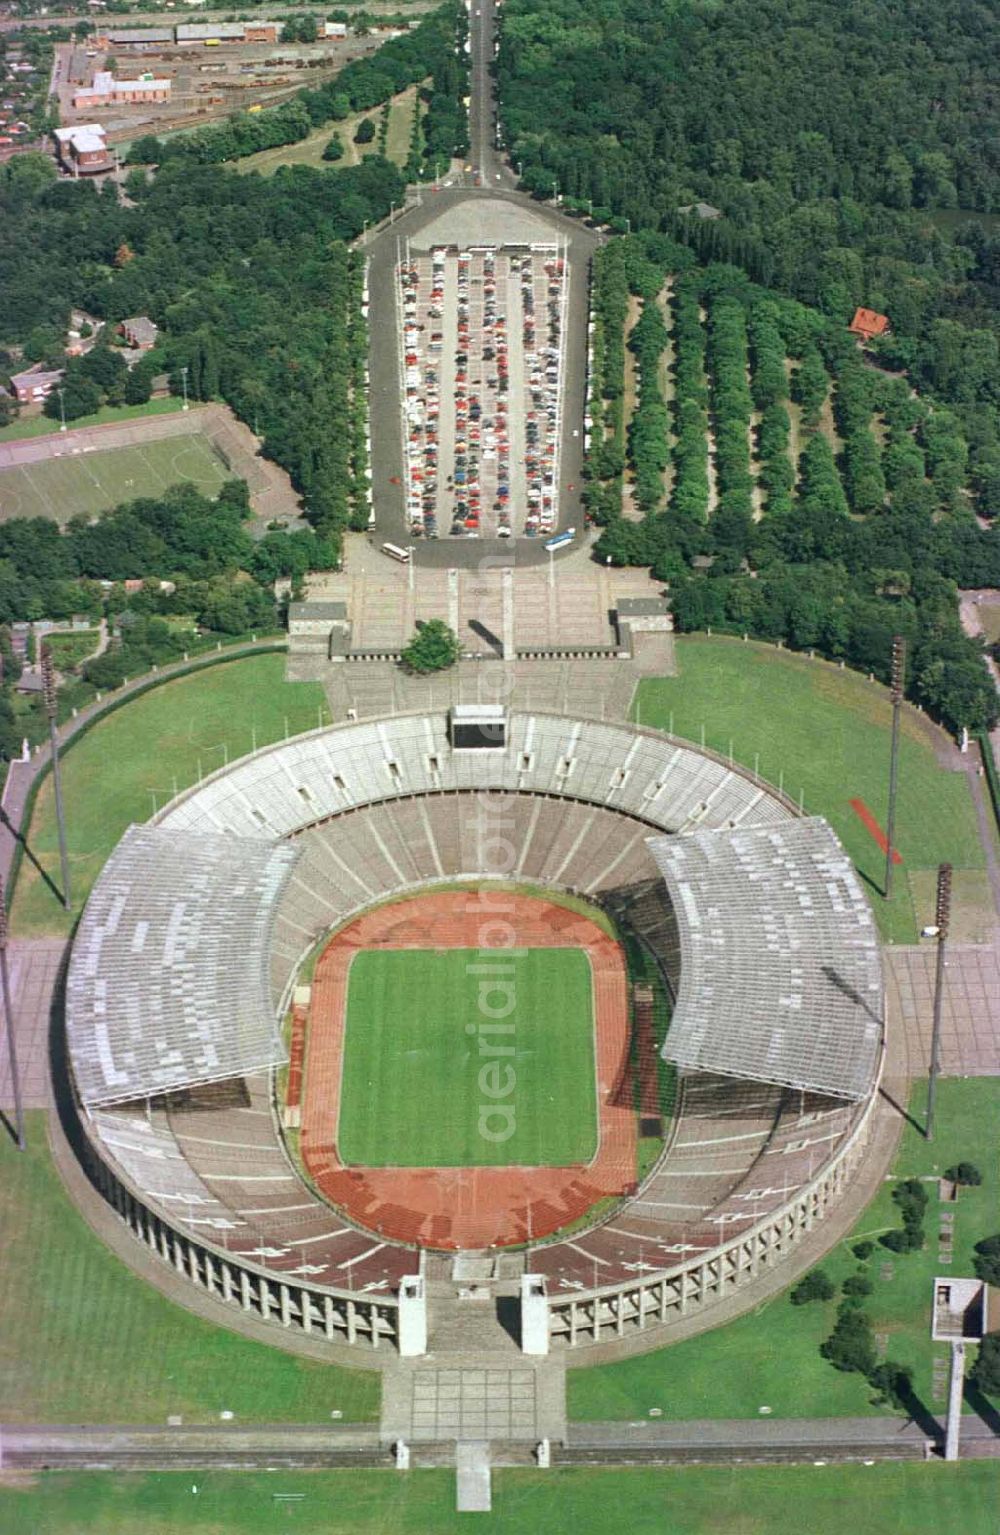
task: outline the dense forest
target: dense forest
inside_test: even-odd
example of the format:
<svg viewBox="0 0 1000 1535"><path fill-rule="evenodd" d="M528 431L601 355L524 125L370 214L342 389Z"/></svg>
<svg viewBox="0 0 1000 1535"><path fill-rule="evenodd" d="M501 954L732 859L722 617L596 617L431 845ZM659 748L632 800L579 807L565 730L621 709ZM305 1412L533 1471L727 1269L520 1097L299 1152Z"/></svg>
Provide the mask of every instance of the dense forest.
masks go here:
<svg viewBox="0 0 1000 1535"><path fill-rule="evenodd" d="M1000 529L973 514L966 489L968 449L955 411L920 398L905 377L866 365L848 331L819 311L762 288L734 265L698 266L690 250L658 234L612 240L596 257L586 501L590 515L604 527L596 553L616 564L648 564L669 586L676 627L745 633L822 653L886 678L893 634L904 634L910 645L909 694L955 731L987 725L997 716L997 698L976 643L963 636L958 615L955 586L1000 585ZM637 359L637 392L630 421L624 408L626 345ZM659 362L668 344L673 350L668 403L661 388ZM638 519L622 515L625 476L632 475ZM641 299L640 317L624 339L629 295ZM797 425L798 452L791 451L792 413Z"/></svg>
<svg viewBox="0 0 1000 1535"><path fill-rule="evenodd" d="M597 261L587 506L605 529L599 550L618 563L650 563L669 584L678 628L726 628L821 651L884 676L893 631L911 639L910 692L954 729L982 725L996 715L996 699L976 648L960 630L954 586L1000 584L1000 579L1000 186L1000 11L978 0L872 0L853 4L830 0L666 0L506 0L497 68L504 139L528 191L635 234L607 245ZM862 355L845 327L861 303L889 316L892 331ZM626 347L634 359L635 409L625 409ZM630 294L642 301L637 325L626 328Z"/></svg>
<svg viewBox="0 0 1000 1535"><path fill-rule="evenodd" d="M977 0L868 0L854 4L833 0L676 0L505 0L498 69L504 137L527 190L548 196L557 187L566 204L675 236L706 262L736 262L759 284L779 290L845 324L859 303L890 315L894 336L880 345L892 365L909 367L915 383L959 410L970 449L973 481L990 516L1000 500L1000 9Z"/></svg>

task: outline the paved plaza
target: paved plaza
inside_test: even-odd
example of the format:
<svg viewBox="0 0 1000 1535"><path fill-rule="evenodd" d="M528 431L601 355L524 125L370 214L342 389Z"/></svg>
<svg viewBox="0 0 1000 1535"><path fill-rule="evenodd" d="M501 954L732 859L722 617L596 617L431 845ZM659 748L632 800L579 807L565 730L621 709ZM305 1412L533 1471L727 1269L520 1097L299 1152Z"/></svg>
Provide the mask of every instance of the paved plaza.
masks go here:
<svg viewBox="0 0 1000 1535"><path fill-rule="evenodd" d="M944 1076L979 1076L1000 1075L1000 958L996 945L947 945L946 966L942 998L940 1067ZM885 948L891 988L895 991L896 1006L893 1010L906 1036L910 1075L925 1074L929 1068L936 955L936 943L929 941L922 945Z"/></svg>
<svg viewBox="0 0 1000 1535"><path fill-rule="evenodd" d="M15 1036L24 1108L46 1108L52 1103L49 1063L49 1038L51 1013L63 963L69 947L67 939L56 938L34 940L12 939L9 948L10 981L15 1020ZM0 1052L0 1102L6 1110L13 1102L7 1048Z"/></svg>

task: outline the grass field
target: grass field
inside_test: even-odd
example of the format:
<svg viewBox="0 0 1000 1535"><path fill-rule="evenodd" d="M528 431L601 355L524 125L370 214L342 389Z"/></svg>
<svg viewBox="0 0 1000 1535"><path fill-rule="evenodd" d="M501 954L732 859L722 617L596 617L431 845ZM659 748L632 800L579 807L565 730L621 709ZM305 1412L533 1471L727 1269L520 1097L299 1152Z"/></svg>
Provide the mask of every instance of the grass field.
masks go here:
<svg viewBox="0 0 1000 1535"><path fill-rule="evenodd" d="M182 410L182 401L180 397L165 396L153 399L144 404L131 406L104 406L94 413L74 420L71 425L73 430L97 425L124 422L154 415L169 414ZM0 442L46 435L59 432L61 428L60 420L43 415L23 417L0 430Z"/></svg>
<svg viewBox="0 0 1000 1535"><path fill-rule="evenodd" d="M1000 1173L997 1148L1000 1137L1000 1078L953 1079L940 1082L934 1143L928 1145L920 1131L908 1123L893 1166L893 1177L929 1178L924 1250L899 1256L878 1244L878 1235L901 1224L888 1181L848 1235L820 1265L836 1284L861 1267L850 1248L863 1239L876 1241L875 1251L864 1266L875 1288L865 1303L877 1338L891 1360L913 1366L915 1393L927 1410L941 1413L947 1403L935 1384L934 1359L947 1360L947 1347L931 1343L930 1306L933 1278L939 1273L972 1274L973 1243L1000 1229ZM871 1393L862 1376L835 1371L819 1354L819 1345L832 1329L838 1300L793 1307L786 1292L733 1323L676 1345L615 1364L570 1370L568 1378L569 1417L588 1420L646 1418L653 1407L670 1419L755 1417L765 1405L778 1417L857 1415L886 1411L871 1405ZM950 1267L939 1267L937 1177L948 1166L963 1159L976 1163L983 1175L982 1187L963 1190L954 1210L954 1252ZM909 1112L922 1125L925 1091L922 1083L914 1090Z"/></svg>
<svg viewBox="0 0 1000 1535"><path fill-rule="evenodd" d="M15 935L68 934L99 871L129 823L146 819L174 793L251 749L330 721L322 686L311 683L287 684L284 680L285 655L274 653L232 662L157 687L102 720L68 749L62 773L75 911L68 915L28 857L23 860L15 889L12 924ZM28 833L30 850L49 874L56 876L59 865L51 775L46 777L38 794Z"/></svg>
<svg viewBox="0 0 1000 1535"><path fill-rule="evenodd" d="M0 1491L0 1520L7 1535L192 1535L261 1535L293 1530L296 1535L452 1535L470 1528L491 1535L601 1535L613 1529L641 1535L842 1535L845 1529L871 1535L995 1535L1000 1466L996 1461L963 1463L742 1468L499 1470L493 1476L493 1511L473 1520L455 1510L454 1473L448 1470L335 1472L114 1474L48 1474L26 1486Z"/></svg>
<svg viewBox="0 0 1000 1535"><path fill-rule="evenodd" d="M559 1166L591 1160L597 1148L593 1009L589 960L581 949L539 948L509 956L515 973L497 989L481 977L479 950L368 950L356 954L350 968L338 1147L345 1163L372 1166ZM499 1027L495 1019L509 998L514 1005Z"/></svg>
<svg viewBox="0 0 1000 1535"><path fill-rule="evenodd" d="M848 803L853 797L864 800L880 823L885 824L891 711L887 690L854 673L771 648L720 638L684 636L677 640L678 677L641 682L635 712L643 724L672 729L698 744L703 733L706 745L753 769L756 760L761 774L797 799L802 790L806 811L827 817L866 882L884 936L896 942L914 942L918 927L932 918L931 883L919 882L916 902L911 874L949 860L957 870L982 871L985 861L965 776L940 767L920 716L904 709L901 736L900 773L895 842L904 860L889 905L880 898L885 858ZM989 913L986 882L970 881L957 891L956 919L971 923Z"/></svg>
<svg viewBox="0 0 1000 1535"><path fill-rule="evenodd" d="M55 455L43 461L0 470L0 520L16 517L50 517L63 524L80 513L90 516L141 496L152 495L182 481L189 481L208 494L214 493L231 474L209 440L197 433L102 451L97 449Z"/></svg>
<svg viewBox="0 0 1000 1535"><path fill-rule="evenodd" d="M374 108L317 130L299 142L260 151L231 163L238 173L257 172L265 176L273 175L279 167L289 165L306 165L315 168L346 168L359 163L361 159L378 152L377 138L368 144L354 144L354 135L362 118L371 117L378 126L379 108ZM402 167L408 157L411 126L416 87L410 87L392 99L386 150L386 158ZM329 164L323 160L323 152L333 135L339 136L345 152L340 160Z"/></svg>
<svg viewBox="0 0 1000 1535"><path fill-rule="evenodd" d="M0 1228L3 1234L4 1283L0 1292L0 1377L4 1382L3 1418L21 1422L164 1422L168 1414L181 1414L186 1421L215 1422L224 1409L254 1421L329 1421L331 1411L340 1410L345 1421L377 1417L380 1385L378 1375L300 1359L238 1336L189 1314L134 1274L94 1235L65 1193L48 1152L43 1112L29 1113L29 1150L19 1155L6 1134L0 1135ZM13 1528L0 1512L0 1529Z"/></svg>

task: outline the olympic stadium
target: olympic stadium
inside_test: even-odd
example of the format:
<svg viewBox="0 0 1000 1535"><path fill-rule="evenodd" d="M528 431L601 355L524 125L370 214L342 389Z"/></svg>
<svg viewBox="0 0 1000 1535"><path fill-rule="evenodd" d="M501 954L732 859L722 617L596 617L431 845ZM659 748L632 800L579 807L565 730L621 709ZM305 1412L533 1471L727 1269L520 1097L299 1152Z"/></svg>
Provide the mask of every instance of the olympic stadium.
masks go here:
<svg viewBox="0 0 1000 1535"><path fill-rule="evenodd" d="M581 1350L613 1338L653 1347L686 1322L772 1274L834 1207L866 1154L882 1060L884 1017L881 959L873 918L852 867L829 827L747 772L677 739L641 728L560 715L460 707L321 728L254 753L202 781L123 837L92 892L74 942L67 983L66 1022L71 1075L92 1178L138 1240L201 1293L264 1324L276 1344L307 1334L371 1363L425 1351L435 1327L433 1290L449 1285L460 1298L517 1297L521 1346L533 1353ZM541 1107L536 1153L448 1156L453 1080L435 1099L435 1057L400 1046L400 1062L350 1064L373 1028L380 1059L421 1025L405 973L389 1010L348 981L361 956L446 964L450 951L515 948L551 965L555 950L584 951L589 980L578 1004L556 1009L544 967L521 1062L528 1096L559 1077L558 1102L584 1105L568 1115L570 1139L546 1140L562 1110ZM405 1093L419 1067L421 1093Z"/></svg>

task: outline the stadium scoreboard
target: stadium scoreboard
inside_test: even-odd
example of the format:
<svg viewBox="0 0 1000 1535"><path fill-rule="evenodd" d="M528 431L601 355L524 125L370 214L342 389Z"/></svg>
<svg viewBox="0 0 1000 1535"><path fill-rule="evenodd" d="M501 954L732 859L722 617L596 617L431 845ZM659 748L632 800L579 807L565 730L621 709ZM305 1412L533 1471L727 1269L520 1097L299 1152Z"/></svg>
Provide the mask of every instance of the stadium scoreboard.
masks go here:
<svg viewBox="0 0 1000 1535"><path fill-rule="evenodd" d="M507 742L507 716L504 707L498 704L460 704L452 707L450 715L450 739L453 750L504 750Z"/></svg>

